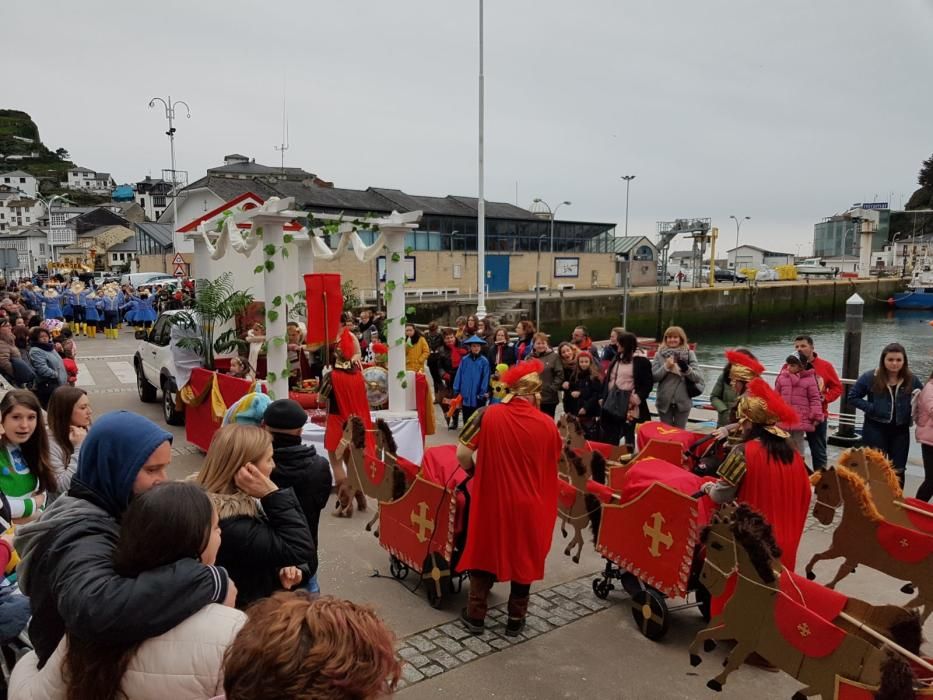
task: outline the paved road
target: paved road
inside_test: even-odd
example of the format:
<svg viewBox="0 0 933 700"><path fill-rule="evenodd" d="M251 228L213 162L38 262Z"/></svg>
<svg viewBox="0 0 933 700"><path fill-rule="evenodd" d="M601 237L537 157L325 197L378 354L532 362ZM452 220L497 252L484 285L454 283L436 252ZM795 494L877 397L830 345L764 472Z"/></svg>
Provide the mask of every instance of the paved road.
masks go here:
<svg viewBox="0 0 933 700"><path fill-rule="evenodd" d="M625 596L616 590L605 603L595 598L590 589L592 577L604 564L592 548L586 547L578 565L563 555L564 541L556 528L545 580L535 584L531 624L517 642L501 635L506 586L496 585L491 603L501 607L493 612L491 628L482 638L467 637L453 621L466 601L466 590L455 596L439 610L430 608L421 590L409 591L418 581L413 573L402 584L389 576L388 557L373 536L362 529L367 518L357 515L351 520L323 517L321 525L320 578L323 591L374 605L399 637L400 652L407 660L404 689L398 695L403 699L500 697L507 698L712 698L704 683L720 669L721 651L708 655L697 670L689 666L686 647L703 624L695 608L672 613L669 633L659 644L646 639L636 630ZM125 328L118 340L79 338L79 384L89 391L96 414L122 409L138 412L163 425L160 405L139 402L131 369L135 341ZM789 677L744 667L732 675L721 698L788 698L800 687ZM862 567L839 586L842 592L877 603L904 603L908 597L899 592L900 583ZM172 475L179 479L197 470L203 457L184 438L184 428L167 427L175 436ZM801 547L800 562L827 547L832 532L811 519ZM454 433L443 427L429 441L430 445L454 441ZM835 570L830 563L816 569L823 581ZM933 620L925 628L927 638L933 637ZM908 488L911 493L917 486L915 478Z"/></svg>

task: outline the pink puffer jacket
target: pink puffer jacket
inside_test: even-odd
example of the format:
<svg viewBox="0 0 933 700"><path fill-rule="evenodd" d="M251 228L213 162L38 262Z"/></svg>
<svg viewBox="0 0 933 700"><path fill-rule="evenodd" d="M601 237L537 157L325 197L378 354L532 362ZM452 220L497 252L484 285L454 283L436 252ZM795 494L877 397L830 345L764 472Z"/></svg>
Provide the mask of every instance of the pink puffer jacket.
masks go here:
<svg viewBox="0 0 933 700"><path fill-rule="evenodd" d="M779 425L786 430L802 430L806 432L811 432L816 424L822 421L824 416L821 396L814 370L802 370L796 374L791 373L784 367L776 380L775 389L779 394L797 413L800 420L796 425Z"/></svg>
<svg viewBox="0 0 933 700"><path fill-rule="evenodd" d="M914 413L914 419L916 423L916 438L917 442L929 445L933 445L933 381L928 381L917 398Z"/></svg>

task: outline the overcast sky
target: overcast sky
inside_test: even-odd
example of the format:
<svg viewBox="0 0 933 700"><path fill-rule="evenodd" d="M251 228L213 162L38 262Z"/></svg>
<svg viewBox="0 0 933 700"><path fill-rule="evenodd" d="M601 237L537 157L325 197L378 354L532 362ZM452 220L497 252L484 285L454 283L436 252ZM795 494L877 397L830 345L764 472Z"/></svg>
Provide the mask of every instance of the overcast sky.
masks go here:
<svg viewBox="0 0 933 700"><path fill-rule="evenodd" d="M933 150L933 0L817 0L665 0L486 1L486 199L529 205L534 197L574 203L559 218L618 222L621 232L625 214L624 174L632 174L629 232L654 236L657 220L710 216L732 247L736 230L729 214L752 217L742 228L742 241L807 254L814 222L860 201L892 199L897 208L914 189L919 165ZM477 195L478 1L439 0L259 2L163 0L156 3L42 1L0 4L4 64L13 71L0 106L28 111L48 146L68 148L76 164L112 173L118 182L131 182L170 166L164 112L146 107L155 95L187 100L192 116L177 123L177 163L195 180L227 153L240 152L268 165L279 163L283 91L287 96L291 140L285 165L303 167L342 188L389 187L420 195Z"/></svg>

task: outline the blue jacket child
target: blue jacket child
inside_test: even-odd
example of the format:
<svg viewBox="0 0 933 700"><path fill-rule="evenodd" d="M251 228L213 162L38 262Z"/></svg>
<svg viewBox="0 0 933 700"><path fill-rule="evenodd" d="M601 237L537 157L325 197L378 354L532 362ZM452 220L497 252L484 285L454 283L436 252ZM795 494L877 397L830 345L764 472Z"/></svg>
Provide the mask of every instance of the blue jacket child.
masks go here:
<svg viewBox="0 0 933 700"><path fill-rule="evenodd" d="M489 391L490 369L488 360L482 351L485 341L477 336L472 336L463 343L470 348L470 353L462 358L453 385L454 392L462 396L464 408L475 408L485 405ZM467 417L467 411L463 415Z"/></svg>

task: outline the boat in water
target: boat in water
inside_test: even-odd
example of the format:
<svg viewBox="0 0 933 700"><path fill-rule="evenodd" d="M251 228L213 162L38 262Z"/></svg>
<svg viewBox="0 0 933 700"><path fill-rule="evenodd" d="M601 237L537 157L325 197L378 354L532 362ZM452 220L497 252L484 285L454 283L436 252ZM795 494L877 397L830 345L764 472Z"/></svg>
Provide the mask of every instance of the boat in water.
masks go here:
<svg viewBox="0 0 933 700"><path fill-rule="evenodd" d="M915 268L911 280L907 286L907 291L896 294L888 300L889 305L897 309L933 309L933 260L925 256Z"/></svg>

